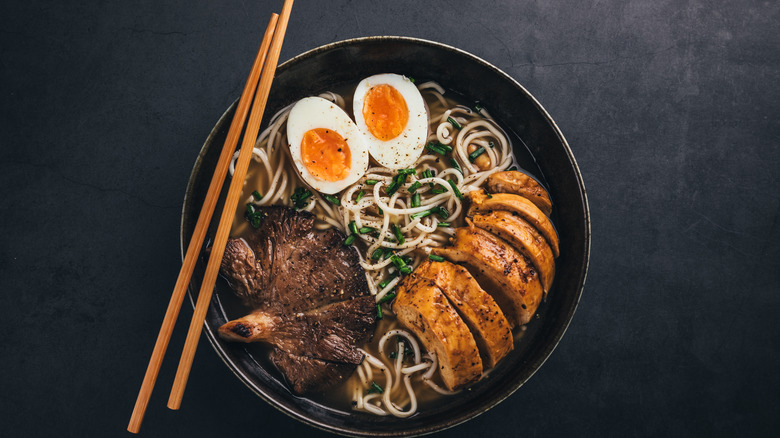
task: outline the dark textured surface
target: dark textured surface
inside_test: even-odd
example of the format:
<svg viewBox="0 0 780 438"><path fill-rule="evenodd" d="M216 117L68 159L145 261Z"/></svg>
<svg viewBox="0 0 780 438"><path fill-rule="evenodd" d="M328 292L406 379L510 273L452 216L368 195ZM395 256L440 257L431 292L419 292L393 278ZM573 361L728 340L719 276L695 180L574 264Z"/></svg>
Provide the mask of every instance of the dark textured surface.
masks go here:
<svg viewBox="0 0 780 438"><path fill-rule="evenodd" d="M495 435L502 431L519 436L774 435L780 427L780 268L780 171L779 8L774 2L724 1L617 2L507 1L479 5L467 1L397 2L337 1L327 3L297 0L281 59L329 42L357 36L390 34L416 36L454 45L490 61L522 83L555 118L576 155L589 193L593 234L590 273L581 304L563 341L538 373L514 395L484 415L438 436ZM239 94L268 16L281 2L92 2L88 5L13 1L0 4L0 191L0 288L5 296L0 323L4 339L0 345L0 424L4 436L130 436L125 429L180 263L178 234L182 197L193 162L212 125ZM145 436L327 436L272 409L236 380L204 340L199 350L181 411L170 412L164 406L187 324L179 323L141 434ZM184 305L182 321L191 317L191 307Z"/></svg>

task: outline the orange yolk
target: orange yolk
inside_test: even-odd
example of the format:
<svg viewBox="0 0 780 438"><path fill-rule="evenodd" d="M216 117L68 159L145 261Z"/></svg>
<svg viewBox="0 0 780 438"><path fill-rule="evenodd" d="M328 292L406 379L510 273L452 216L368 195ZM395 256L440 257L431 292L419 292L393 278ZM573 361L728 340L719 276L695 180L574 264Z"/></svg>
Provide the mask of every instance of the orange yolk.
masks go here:
<svg viewBox="0 0 780 438"><path fill-rule="evenodd" d="M387 141L396 137L402 133L408 122L408 108L404 98L396 88L386 84L382 84L371 88L365 97L362 112L367 127L373 136L383 141Z"/></svg>
<svg viewBox="0 0 780 438"><path fill-rule="evenodd" d="M304 166L314 176L319 179L329 181L340 181L348 176L351 168L351 152L346 140L337 132L323 128L317 128L308 131L304 134L301 143L301 154Z"/></svg>

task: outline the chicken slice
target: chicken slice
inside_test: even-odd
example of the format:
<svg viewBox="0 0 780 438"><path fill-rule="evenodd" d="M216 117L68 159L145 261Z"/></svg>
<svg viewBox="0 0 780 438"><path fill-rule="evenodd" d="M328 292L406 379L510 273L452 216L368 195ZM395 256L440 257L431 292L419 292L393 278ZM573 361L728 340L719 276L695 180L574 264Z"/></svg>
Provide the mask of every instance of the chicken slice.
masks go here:
<svg viewBox="0 0 780 438"><path fill-rule="evenodd" d="M534 203L538 208L548 216L550 216L552 209L552 203L548 193L537 180L521 171L505 171L495 173L489 176L486 182L488 190L492 193L510 193L522 196Z"/></svg>
<svg viewBox="0 0 780 438"><path fill-rule="evenodd" d="M464 264L482 287L491 294L512 326L527 324L540 304L543 292L538 274L529 260L505 241L490 233L471 224L467 227L456 228L451 246L432 249L432 253L443 257L453 262Z"/></svg>
<svg viewBox="0 0 780 438"><path fill-rule="evenodd" d="M517 249L531 260L539 273L541 282L545 293L549 291L555 275L555 263L551 248L543 236L539 234L535 228L517 214L505 211L492 211L485 214L476 214L471 219L474 225L492 233L512 244Z"/></svg>
<svg viewBox="0 0 780 438"><path fill-rule="evenodd" d="M413 273L399 284L397 294L392 307L400 323L412 331L428 350L436 353L439 364L439 372L445 386L450 390L456 390L480 379L482 374L482 363L476 343L469 329L442 292L432 281Z"/></svg>
<svg viewBox="0 0 780 438"><path fill-rule="evenodd" d="M547 240L552 250L555 257L559 256L559 242L557 233L550 220L539 208L526 198L518 195L505 193L487 194L480 190L476 190L468 193L470 205L467 215L470 217L478 213L484 213L495 210L507 211L517 213L535 227Z"/></svg>
<svg viewBox="0 0 780 438"><path fill-rule="evenodd" d="M513 338L510 325L503 313L492 297L481 288L477 282L464 267L446 261L440 262L426 261L417 268L415 272L423 279L433 280L444 293L458 313L470 329L480 350L485 368L491 368L513 349Z"/></svg>

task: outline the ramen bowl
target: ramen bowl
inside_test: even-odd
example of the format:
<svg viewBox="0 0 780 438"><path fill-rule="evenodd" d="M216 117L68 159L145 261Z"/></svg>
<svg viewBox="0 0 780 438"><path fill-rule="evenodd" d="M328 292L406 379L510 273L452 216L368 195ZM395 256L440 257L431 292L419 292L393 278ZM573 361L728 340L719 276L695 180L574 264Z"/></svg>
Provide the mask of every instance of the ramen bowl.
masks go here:
<svg viewBox="0 0 780 438"><path fill-rule="evenodd" d="M295 101L380 73L398 73L421 80L434 80L465 103L479 101L510 137L518 163L535 176L546 186L554 203L552 218L560 237L560 256L557 260L555 282L512 352L491 371L489 376L456 395L445 397L408 418L382 417L353 411L346 402L342 408L325 403L316 397L299 397L291 393L280 374L251 346L223 341L216 330L231 318L246 313L224 281L218 281L206 319L204 331L215 350L237 377L266 402L290 416L314 427L348 436L411 436L427 434L460 424L488 410L517 391L543 364L560 341L575 311L584 287L590 248L590 222L585 188L573 154L555 122L536 99L515 80L491 64L469 53L440 43L405 37L368 37L332 43L301 54L279 66L269 98L262 127L266 126L277 111ZM181 229L182 255L185 252L236 107L235 102L222 116L206 140L192 171L184 202ZM190 299L195 302L206 265L202 260L196 267L190 287ZM212 223L211 236L217 225Z"/></svg>

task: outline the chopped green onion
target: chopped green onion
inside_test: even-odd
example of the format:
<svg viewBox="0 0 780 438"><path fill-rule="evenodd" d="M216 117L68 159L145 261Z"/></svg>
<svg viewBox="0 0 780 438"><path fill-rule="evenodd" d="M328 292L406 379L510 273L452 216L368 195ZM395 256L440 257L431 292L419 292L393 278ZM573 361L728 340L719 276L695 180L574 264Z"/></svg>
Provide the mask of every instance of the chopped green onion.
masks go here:
<svg viewBox="0 0 780 438"><path fill-rule="evenodd" d="M438 206L431 209L432 213L435 214L439 215L441 218L446 219L449 217L449 213L445 208L441 206Z"/></svg>
<svg viewBox="0 0 780 438"><path fill-rule="evenodd" d="M448 222L439 222L438 224L437 222L437 227L449 227L450 225L450 223Z"/></svg>
<svg viewBox="0 0 780 438"><path fill-rule="evenodd" d="M421 203L421 197L420 193L415 193L412 198L411 203L411 207L414 208L419 207Z"/></svg>
<svg viewBox="0 0 780 438"><path fill-rule="evenodd" d="M399 269L402 274L407 275L411 273L412 272L412 268L409 266L404 266Z"/></svg>
<svg viewBox="0 0 780 438"><path fill-rule="evenodd" d="M448 117L447 120L454 128L459 130L462 129L462 126L453 118L452 117Z"/></svg>
<svg viewBox="0 0 780 438"><path fill-rule="evenodd" d="M252 203L248 203L246 204L247 212L249 215L253 215L256 213L256 209L254 205Z"/></svg>
<svg viewBox="0 0 780 438"><path fill-rule="evenodd" d="M447 191L445 188L440 185L437 185L437 186L433 188L431 192L434 194L439 194L446 193Z"/></svg>
<svg viewBox="0 0 780 438"><path fill-rule="evenodd" d="M413 184L412 183L408 189L408 192L414 194L418 188L422 186L422 185L419 181L415 181Z"/></svg>
<svg viewBox="0 0 780 438"><path fill-rule="evenodd" d="M393 253L392 249L388 248L384 248L383 251L383 260L385 260L389 257L393 255Z"/></svg>
<svg viewBox="0 0 780 438"><path fill-rule="evenodd" d="M365 182L366 185L374 185L378 183L380 181L373 179L367 179Z"/></svg>
<svg viewBox="0 0 780 438"><path fill-rule="evenodd" d="M448 180L448 182L457 198L461 200L465 199L463 195L452 180Z"/></svg>
<svg viewBox="0 0 780 438"><path fill-rule="evenodd" d="M479 101L475 102L474 107L475 111L479 114L481 114L481 112L484 108L480 103L481 102L477 102Z"/></svg>
<svg viewBox="0 0 780 438"><path fill-rule="evenodd" d="M377 206L377 209L380 215L383 215L384 214L382 208L381 208Z"/></svg>
<svg viewBox="0 0 780 438"><path fill-rule="evenodd" d="M372 253L371 258L373 260L378 260L382 257L384 252L382 248L380 248L382 247L378 248Z"/></svg>
<svg viewBox="0 0 780 438"><path fill-rule="evenodd" d="M259 201L264 197L256 190L252 192L252 195L255 200Z"/></svg>
<svg viewBox="0 0 780 438"><path fill-rule="evenodd" d="M392 182L386 187L385 192L389 195L394 194L406 181L408 173L400 173L394 177Z"/></svg>
<svg viewBox="0 0 780 438"><path fill-rule="evenodd" d="M455 159L454 157L450 157L450 159L449 160L451 165L462 174L464 174L463 173L459 165Z"/></svg>
<svg viewBox="0 0 780 438"><path fill-rule="evenodd" d="M405 169L402 169L398 170L398 175L412 175L416 173L416 170L413 168L409 168Z"/></svg>
<svg viewBox="0 0 780 438"><path fill-rule="evenodd" d="M397 351L393 351L389 353L389 358L394 359L398 358L397 357Z"/></svg>
<svg viewBox="0 0 780 438"><path fill-rule="evenodd" d="M383 315L382 312L381 304L376 304L377 312L377 319L382 319Z"/></svg>
<svg viewBox="0 0 780 438"><path fill-rule="evenodd" d="M445 155L449 152L452 151L452 147L436 142L430 142L424 147L432 152L436 153L440 155Z"/></svg>
<svg viewBox="0 0 780 438"><path fill-rule="evenodd" d="M445 260L443 257L437 255L431 254L429 254L428 258L433 261L441 262Z"/></svg>
<svg viewBox="0 0 780 438"><path fill-rule="evenodd" d="M395 266L396 268L400 270L402 268L406 266L406 264L404 260L400 257L394 254L391 257L391 261Z"/></svg>
<svg viewBox="0 0 780 438"><path fill-rule="evenodd" d="M470 162L473 163L481 154L485 153L485 148L483 147L479 147L473 152L468 156Z"/></svg>
<svg viewBox="0 0 780 438"><path fill-rule="evenodd" d="M412 77L408 77L409 80L413 83L415 83L415 79Z"/></svg>
<svg viewBox="0 0 780 438"><path fill-rule="evenodd" d="M378 231L375 228L371 227L362 227L358 230L360 234L367 234Z"/></svg>
<svg viewBox="0 0 780 438"><path fill-rule="evenodd" d="M380 304L385 303L390 301L396 297L396 293L394 292L388 292L379 302Z"/></svg>
<svg viewBox="0 0 780 438"><path fill-rule="evenodd" d="M389 277L378 284L380 285L378 285L380 289L384 289L393 279L397 277L398 273L397 272L393 272L388 276Z"/></svg>
<svg viewBox="0 0 780 438"><path fill-rule="evenodd" d="M361 191L359 191L355 200L355 203L357 203L364 197L365 193L362 189Z"/></svg>
<svg viewBox="0 0 780 438"><path fill-rule="evenodd" d="M344 244L345 246L349 246L350 245L356 240L357 236L356 234L351 234L345 239Z"/></svg>
<svg viewBox="0 0 780 438"><path fill-rule="evenodd" d="M300 209L304 208L307 204L306 199L312 196L312 192L304 187L297 187L289 199L293 202L293 204L296 209Z"/></svg>
<svg viewBox="0 0 780 438"><path fill-rule="evenodd" d="M393 224L393 232L395 236L398 243L398 244L402 244L406 241L405 240L402 233L400 228L397 224Z"/></svg>
<svg viewBox="0 0 780 438"><path fill-rule="evenodd" d="M375 382L372 381L371 387L367 390L368 395L369 394L373 393L377 393L381 394L384 393L384 389L379 385Z"/></svg>
<svg viewBox="0 0 780 438"><path fill-rule="evenodd" d="M433 213L432 212L430 209L424 211L413 214L411 216L412 219L421 218L428 216Z"/></svg>
<svg viewBox="0 0 780 438"><path fill-rule="evenodd" d="M337 197L329 194L325 194L323 195L326 200L332 204L339 206L340 204L340 199Z"/></svg>
<svg viewBox="0 0 780 438"><path fill-rule="evenodd" d="M355 221L351 221L348 225L348 228L351 234L355 234L358 232L357 227Z"/></svg>
<svg viewBox="0 0 780 438"><path fill-rule="evenodd" d="M495 145L491 140L489 143L489 146L492 150L495 146Z"/></svg>

